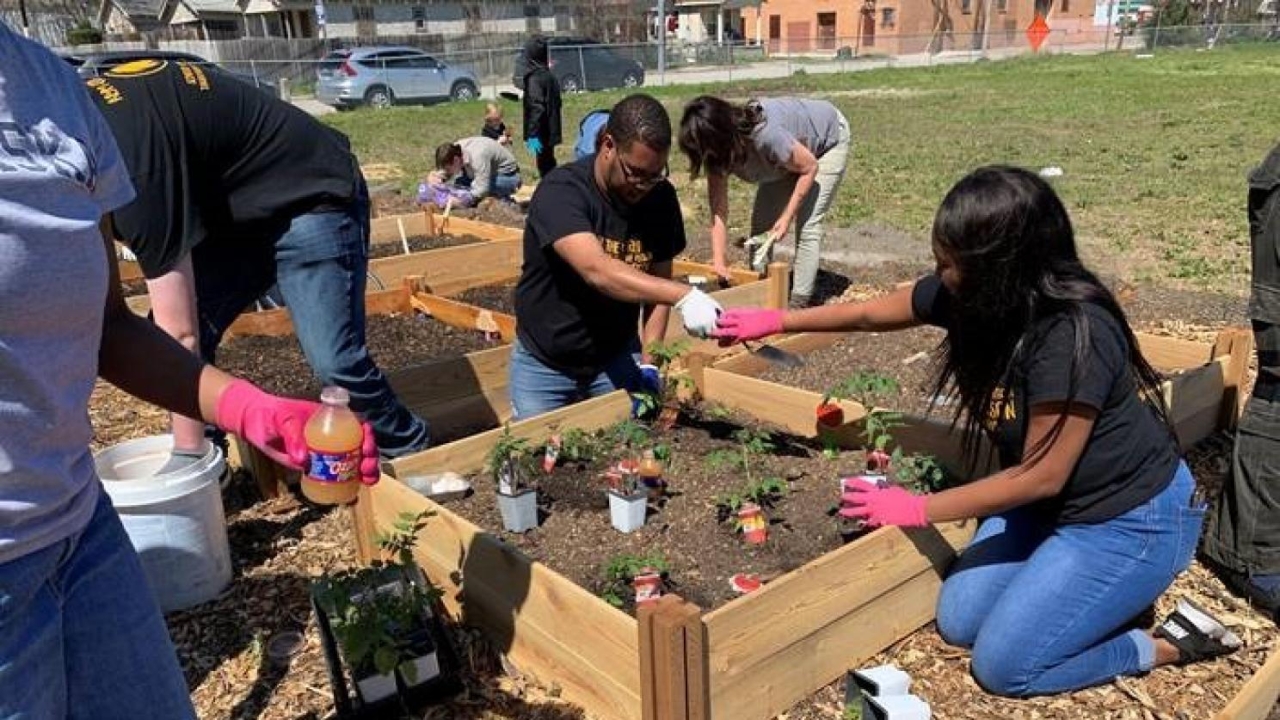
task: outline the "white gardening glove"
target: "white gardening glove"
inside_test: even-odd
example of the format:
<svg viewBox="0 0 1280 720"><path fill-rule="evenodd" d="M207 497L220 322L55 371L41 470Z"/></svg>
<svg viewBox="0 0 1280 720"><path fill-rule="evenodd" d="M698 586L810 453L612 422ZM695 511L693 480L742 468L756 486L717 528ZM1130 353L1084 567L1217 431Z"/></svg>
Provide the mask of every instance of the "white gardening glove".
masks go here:
<svg viewBox="0 0 1280 720"><path fill-rule="evenodd" d="M716 328L717 319L722 309L717 301L704 292L696 288L692 288L674 307L681 313L685 329L690 334L699 338L708 338Z"/></svg>

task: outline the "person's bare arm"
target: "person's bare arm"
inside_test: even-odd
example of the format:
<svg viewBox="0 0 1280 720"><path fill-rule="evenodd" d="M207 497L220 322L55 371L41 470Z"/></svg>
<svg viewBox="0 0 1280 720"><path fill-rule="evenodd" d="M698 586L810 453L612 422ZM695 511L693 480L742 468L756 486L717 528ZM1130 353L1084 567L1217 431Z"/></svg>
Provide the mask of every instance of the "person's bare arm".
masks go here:
<svg viewBox="0 0 1280 720"><path fill-rule="evenodd" d="M788 312L783 317L782 326L784 332L888 331L909 328L921 324L914 316L912 305L913 285L904 285L885 295L858 303L832 304Z"/></svg>
<svg viewBox="0 0 1280 720"><path fill-rule="evenodd" d="M799 141L795 141L792 146L791 153L784 166L786 170L798 176L793 191L783 212L776 221L772 229L775 239L780 238L792 224L801 204L814 185L818 168L817 159L810 150Z"/></svg>
<svg viewBox="0 0 1280 720"><path fill-rule="evenodd" d="M711 173L707 175L708 200L712 217L710 233L711 237L713 266L718 275L723 278L729 277L727 258L728 234L728 187L729 181L726 175Z"/></svg>
<svg viewBox="0 0 1280 720"><path fill-rule="evenodd" d="M673 305L689 292L691 287L644 272L608 255L601 246L598 238L590 233L576 233L555 241L553 249L590 285L607 296L624 302Z"/></svg>
<svg viewBox="0 0 1280 720"><path fill-rule="evenodd" d="M651 343L664 341L670 315L670 306L666 304L651 304L644 305L641 337L642 343L642 362L652 364L648 351ZM673 263L668 261L663 263L656 263L652 265L649 272L653 276L669 280L672 276L673 268Z"/></svg>
<svg viewBox="0 0 1280 720"><path fill-rule="evenodd" d="M937 522L987 516L1037 501L1057 496L1068 481L1088 442L1098 412L1090 407L1077 405L1067 414L1063 403L1036 404L1031 409L1022 463L978 481L930 495L927 499L926 511L929 521ZM1065 422L1059 435L1037 458L1032 452L1050 433L1065 412Z"/></svg>
<svg viewBox="0 0 1280 720"><path fill-rule="evenodd" d="M197 304L194 273L190 255L186 255L168 274L146 281L155 324L194 355L200 356ZM204 424L202 420L174 413L171 418L175 452L195 452L204 448Z"/></svg>
<svg viewBox="0 0 1280 720"><path fill-rule="evenodd" d="M126 392L148 402L186 416L215 420L218 399L231 380L230 376L204 364L180 344L146 319L135 315L125 303L121 291L109 219L104 218L100 226L107 260L110 270L99 356L99 375Z"/></svg>

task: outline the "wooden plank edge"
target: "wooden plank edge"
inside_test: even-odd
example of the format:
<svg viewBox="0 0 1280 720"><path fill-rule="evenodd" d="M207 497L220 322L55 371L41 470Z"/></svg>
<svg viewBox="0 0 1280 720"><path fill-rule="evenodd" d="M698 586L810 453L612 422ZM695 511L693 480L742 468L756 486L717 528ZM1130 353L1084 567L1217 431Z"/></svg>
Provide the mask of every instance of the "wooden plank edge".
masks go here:
<svg viewBox="0 0 1280 720"><path fill-rule="evenodd" d="M1254 674L1231 700L1225 708L1215 716L1215 720L1267 720L1280 697L1280 648L1272 651L1267 660Z"/></svg>
<svg viewBox="0 0 1280 720"><path fill-rule="evenodd" d="M629 394L620 390L535 417L510 423L509 428L514 435L538 442L543 441L555 429L577 427L589 431L605 427L629 417L631 409ZM401 477L417 473L442 472L448 470L465 474L482 470L488 452L501 436L505 429L500 428L414 454L394 459L390 463L392 476Z"/></svg>
<svg viewBox="0 0 1280 720"><path fill-rule="evenodd" d="M432 570L432 580L458 595L445 594L446 605L466 622L476 623L497 640L516 665L529 674L561 685L566 699L603 718L637 719L640 705L638 679L624 661L622 675L614 675L601 667L607 664L590 656L622 654L633 658L637 657L635 619L601 602L584 589L443 506L417 494L391 477L375 486L363 488L352 517L355 529L367 544L381 531L389 528L401 512L430 510L436 513L422 534L417 552L420 564ZM528 590L514 612L503 609L513 601L511 572L499 572L494 578L476 574L486 558L494 557L524 565L524 571L515 573L545 590ZM593 632L565 633L559 607L566 602L599 603L591 610L608 619L610 627L592 624ZM584 655L585 643L596 644L611 637L610 651L598 648ZM468 558L480 556L473 566Z"/></svg>

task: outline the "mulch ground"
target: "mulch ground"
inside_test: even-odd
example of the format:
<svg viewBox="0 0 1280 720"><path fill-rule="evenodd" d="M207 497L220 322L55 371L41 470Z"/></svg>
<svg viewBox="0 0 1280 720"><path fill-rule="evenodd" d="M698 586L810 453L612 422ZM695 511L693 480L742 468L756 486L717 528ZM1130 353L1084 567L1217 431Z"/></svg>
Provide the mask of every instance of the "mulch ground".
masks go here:
<svg viewBox="0 0 1280 720"><path fill-rule="evenodd" d="M307 606L306 588L311 578L355 563L355 546L344 512L317 510L285 500L247 504L250 481L237 477L225 497L236 576L227 592L215 602L167 617L201 718L331 718L332 708L314 621ZM913 674L913 690L932 704L935 718L1204 718L1219 710L1276 647L1276 625L1229 594L1198 562L1162 597L1158 613L1163 616L1179 596L1188 596L1215 613L1245 639L1247 648L1228 658L1183 668L1166 668L1078 693L1023 701L999 700L980 691L968 675L967 653L945 646L930 626L910 635L865 664L892 662ZM695 457L722 441L702 429L678 430L679 448L671 471L676 495L635 536L622 536L609 528L607 514L591 503L604 503L597 484L575 498L571 488L548 489L552 511L543 527L518 541L531 543L556 527L556 516L580 515L579 523L600 522L608 532L643 549L661 548L673 558L675 590L711 604L730 590L722 583L681 574L681 549L663 545L662 531L678 513L670 505L680 501L694 508L714 493L709 480L700 476ZM456 632L466 667L467 692L453 704L431 710L425 718L567 718L583 716L557 699L557 689L538 685L502 662L474 631ZM1116 288L1136 329L1208 342L1222 326L1245 324L1244 302L1238 297L1129 286ZM790 381L820 390L832 379L860 370L900 366L905 389L926 369L920 361L903 363L936 344L936 337L909 333L840 341L829 367L813 361ZM99 382L91 402L95 448L165 430L167 415ZM826 299L861 299L929 271L927 264L856 269L835 267L819 281ZM772 556L770 544L754 552L716 521L713 508L701 507L687 513L705 526L706 541L724 545L745 570L783 566L794 558ZM1220 486L1229 466L1231 438L1223 433L1200 444L1188 455L1198 482L1213 490ZM841 687L835 682L781 716L791 719L840 718ZM810 492L808 475L799 477L787 523L774 525L771 541L788 537L816 539L833 521L815 517L817 532L800 532L800 499ZM303 631L305 644L287 667L272 665L263 651L268 639L286 629ZM301 355L294 346L246 351L244 372L271 377L272 357L295 353L285 366L300 375ZM405 340L390 332L386 345L374 338L378 318L370 318L370 346L383 368L393 367L391 355L407 354ZM796 466L815 462L814 476L823 471L822 459L794 458ZM582 581L589 587L599 577L583 562ZM304 380L298 392L313 397L316 389ZM298 378L277 377L284 387ZM905 392L907 402L925 393ZM482 504L484 492L466 501ZM778 467L785 474L792 459Z"/></svg>

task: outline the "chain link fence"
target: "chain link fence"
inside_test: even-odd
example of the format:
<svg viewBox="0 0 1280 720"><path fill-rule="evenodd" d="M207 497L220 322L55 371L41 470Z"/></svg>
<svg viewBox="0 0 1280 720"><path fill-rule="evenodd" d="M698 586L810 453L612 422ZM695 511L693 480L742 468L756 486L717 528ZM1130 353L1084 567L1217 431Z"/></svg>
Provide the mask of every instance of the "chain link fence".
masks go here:
<svg viewBox="0 0 1280 720"><path fill-rule="evenodd" d="M1154 24L1049 31L1036 49L1025 30L1009 28L981 33L884 34L873 37L787 37L761 43L670 43L663 54L655 43L607 44L563 44L553 41L551 48L552 70L565 90L573 92L623 87L729 82L890 67L914 67L953 64L1030 55L1083 54L1118 51L1146 56L1165 49L1207 49L1241 43L1273 43L1280 52L1280 24L1263 23L1243 25L1202 25L1164 28ZM378 47L416 48L429 53L437 65L423 66L421 60L362 61L344 68L345 57L336 54L356 43L336 40L283 40L258 38L230 41L182 41L161 43L160 49L193 53L289 98L324 94L326 82L344 74L391 87L397 100L413 98L419 90L447 97L450 86L429 88L432 77L447 76L452 84L465 80L484 98L518 90L519 76L523 74L521 47L513 46L435 52L421 37L378 37Z"/></svg>

